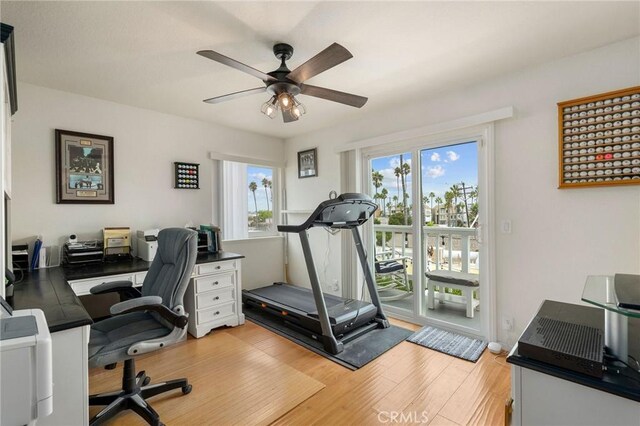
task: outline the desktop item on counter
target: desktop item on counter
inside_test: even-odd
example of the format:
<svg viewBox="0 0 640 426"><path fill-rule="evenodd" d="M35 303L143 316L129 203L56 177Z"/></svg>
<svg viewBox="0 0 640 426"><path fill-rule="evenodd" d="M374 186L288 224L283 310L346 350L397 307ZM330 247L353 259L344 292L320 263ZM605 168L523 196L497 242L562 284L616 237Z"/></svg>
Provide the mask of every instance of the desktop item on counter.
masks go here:
<svg viewBox="0 0 640 426"><path fill-rule="evenodd" d="M531 359L598 378L603 378L604 354L604 314L602 309L553 301L545 300L518 341L518 351L520 355Z"/></svg>
<svg viewBox="0 0 640 426"><path fill-rule="evenodd" d="M197 251L198 255L201 255L206 254L210 251L208 249L209 245L208 243L209 237L209 233L206 231L202 230L198 230L195 227L191 229L195 229L198 233L197 247Z"/></svg>
<svg viewBox="0 0 640 426"><path fill-rule="evenodd" d="M207 248L208 252L213 253L217 253L222 250L221 243L221 232L220 228L214 225L211 224L207 225L200 225L200 232L206 233L207 237Z"/></svg>
<svg viewBox="0 0 640 426"><path fill-rule="evenodd" d="M18 269L25 272L29 270L28 248L28 244L24 244L22 245L12 245L12 261L14 270Z"/></svg>
<svg viewBox="0 0 640 426"><path fill-rule="evenodd" d="M148 230L138 230L136 236L137 234L137 256L142 259L149 262L153 260L156 254L158 246L157 240L159 229L152 229Z"/></svg>
<svg viewBox="0 0 640 426"><path fill-rule="evenodd" d="M103 230L104 261L110 261L131 260L130 227L105 227Z"/></svg>
<svg viewBox="0 0 640 426"><path fill-rule="evenodd" d="M103 243L96 240L90 241L78 242L72 243L66 242L63 247L63 266L81 266L93 263L99 263L103 261L104 255Z"/></svg>

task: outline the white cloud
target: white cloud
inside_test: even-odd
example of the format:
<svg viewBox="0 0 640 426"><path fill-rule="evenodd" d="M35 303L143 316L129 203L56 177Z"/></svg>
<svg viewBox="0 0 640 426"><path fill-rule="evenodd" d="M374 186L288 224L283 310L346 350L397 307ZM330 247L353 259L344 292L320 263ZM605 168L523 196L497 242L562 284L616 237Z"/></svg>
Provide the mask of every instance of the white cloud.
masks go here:
<svg viewBox="0 0 640 426"><path fill-rule="evenodd" d="M447 151L446 153L449 160L453 162L454 161L458 160L460 157L460 155L453 151Z"/></svg>
<svg viewBox="0 0 640 426"><path fill-rule="evenodd" d="M248 179L251 183L251 181L255 181L256 183L261 184L262 179L267 178L268 180L272 180L272 176L268 176L264 173L259 172L257 173L252 173L248 174Z"/></svg>
<svg viewBox="0 0 640 426"><path fill-rule="evenodd" d="M435 152L431 155L431 157L430 158L432 162L439 162L441 159L439 153Z"/></svg>
<svg viewBox="0 0 640 426"><path fill-rule="evenodd" d="M399 166L400 166L400 157L398 156L396 157L392 157L389 162L390 167L393 169L394 169ZM407 165L411 166L411 158L405 158L407 157L403 158L403 162L409 164Z"/></svg>
<svg viewBox="0 0 640 426"><path fill-rule="evenodd" d="M435 165L437 166L429 167L427 169L427 176L433 178L437 178L443 176L445 173L445 168L439 165Z"/></svg>

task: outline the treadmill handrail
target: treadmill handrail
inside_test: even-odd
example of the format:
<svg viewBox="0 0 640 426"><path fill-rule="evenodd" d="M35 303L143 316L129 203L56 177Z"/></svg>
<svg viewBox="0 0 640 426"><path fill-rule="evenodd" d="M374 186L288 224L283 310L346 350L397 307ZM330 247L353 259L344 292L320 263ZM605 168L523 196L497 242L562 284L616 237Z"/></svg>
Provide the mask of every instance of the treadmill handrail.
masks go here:
<svg viewBox="0 0 640 426"><path fill-rule="evenodd" d="M313 227L327 227L349 229L360 226L366 222L374 213L378 209L378 205L374 203L372 198L365 194L357 193L344 193L333 199L326 200L319 204L318 206L304 223L297 225L277 225L278 232L295 233L299 233ZM336 221L331 223L317 222L326 209L345 204L365 204L371 208L370 214L363 220L359 220L348 222L346 221L342 222Z"/></svg>

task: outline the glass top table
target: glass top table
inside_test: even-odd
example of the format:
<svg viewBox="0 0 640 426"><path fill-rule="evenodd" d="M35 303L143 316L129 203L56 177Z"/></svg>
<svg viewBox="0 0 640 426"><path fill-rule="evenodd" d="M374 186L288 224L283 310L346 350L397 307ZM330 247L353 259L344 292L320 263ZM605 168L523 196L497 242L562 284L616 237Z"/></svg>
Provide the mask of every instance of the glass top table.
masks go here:
<svg viewBox="0 0 640 426"><path fill-rule="evenodd" d="M616 296L615 287L614 276L588 276L586 281L581 299L586 302L616 313L622 315L629 317L640 318L640 311L618 307L617 305L618 301Z"/></svg>
<svg viewBox="0 0 640 426"><path fill-rule="evenodd" d="M640 318L640 311L629 309L619 307L615 289L615 281L614 276L588 276L584 288L581 300L604 309L605 317L605 346L609 348L613 354L625 363L628 361L628 317Z"/></svg>

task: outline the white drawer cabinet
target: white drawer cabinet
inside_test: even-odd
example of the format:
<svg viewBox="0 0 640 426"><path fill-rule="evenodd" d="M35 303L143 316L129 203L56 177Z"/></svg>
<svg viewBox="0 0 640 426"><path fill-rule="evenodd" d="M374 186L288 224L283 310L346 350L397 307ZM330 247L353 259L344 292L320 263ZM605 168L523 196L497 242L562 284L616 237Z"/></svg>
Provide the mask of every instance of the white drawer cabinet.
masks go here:
<svg viewBox="0 0 640 426"><path fill-rule="evenodd" d="M196 266L184 298L185 308L189 315L188 331L192 336L199 338L205 335L215 328L222 326L236 326L244 323L244 315L241 309L241 259L234 259L200 264Z"/></svg>

